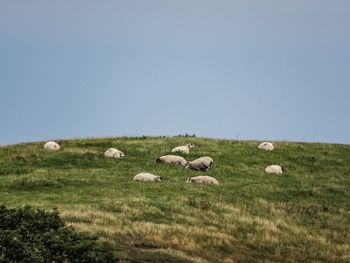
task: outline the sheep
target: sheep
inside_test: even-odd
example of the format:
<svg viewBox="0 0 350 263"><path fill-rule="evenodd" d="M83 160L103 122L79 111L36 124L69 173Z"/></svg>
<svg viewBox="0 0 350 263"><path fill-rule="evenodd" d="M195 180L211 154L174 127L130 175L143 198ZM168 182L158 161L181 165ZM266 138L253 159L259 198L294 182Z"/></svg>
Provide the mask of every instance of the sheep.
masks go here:
<svg viewBox="0 0 350 263"><path fill-rule="evenodd" d="M173 152L180 152L184 154L187 154L188 155L191 148L194 148L194 145L190 143L183 146L180 146L176 147L171 150Z"/></svg>
<svg viewBox="0 0 350 263"><path fill-rule="evenodd" d="M105 151L104 155L107 157L113 157L119 159L123 158L126 155L123 152L117 149L113 148L109 148L109 149Z"/></svg>
<svg viewBox="0 0 350 263"><path fill-rule="evenodd" d="M187 167L194 170L208 171L210 167L213 163L213 159L211 157L205 156L206 157L201 157L188 163L188 165Z"/></svg>
<svg viewBox="0 0 350 263"><path fill-rule="evenodd" d="M60 148L59 144L53 141L48 141L50 142L46 142L44 146L44 149L49 150L57 151L61 149Z"/></svg>
<svg viewBox="0 0 350 263"><path fill-rule="evenodd" d="M215 178L208 176L199 176L195 177L192 177L188 178L186 182L188 183L205 184L213 184L217 185L219 184L217 180Z"/></svg>
<svg viewBox="0 0 350 263"><path fill-rule="evenodd" d="M164 179L160 176L154 175L150 173L147 173L143 172L138 174L133 178L134 181L138 181L151 182L161 181Z"/></svg>
<svg viewBox="0 0 350 263"><path fill-rule="evenodd" d="M265 142L261 143L258 147L258 149L264 150L268 151L267 150L271 151L274 150L274 147L272 143L268 142Z"/></svg>
<svg viewBox="0 0 350 263"><path fill-rule="evenodd" d="M278 174L282 174L284 170L283 169L281 166L277 165L270 165L265 168L265 172L270 174L273 173Z"/></svg>
<svg viewBox="0 0 350 263"><path fill-rule="evenodd" d="M174 164L178 165L187 166L188 162L182 157L174 155L167 155L157 158L156 161L158 163L165 163Z"/></svg>

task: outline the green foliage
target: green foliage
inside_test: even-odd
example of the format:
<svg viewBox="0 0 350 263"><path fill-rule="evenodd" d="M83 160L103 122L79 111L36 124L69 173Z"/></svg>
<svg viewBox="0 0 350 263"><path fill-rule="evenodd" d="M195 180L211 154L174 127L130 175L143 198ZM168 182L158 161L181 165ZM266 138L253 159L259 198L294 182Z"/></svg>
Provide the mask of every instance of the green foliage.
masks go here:
<svg viewBox="0 0 350 263"><path fill-rule="evenodd" d="M15 209L8 209L3 204L0 208L0 262L29 262L33 263L40 262L111 262L115 261L111 248L103 244L97 242L96 237L92 237L85 234L76 232L72 227L66 227L59 215L58 211L48 212L41 210L34 210L28 206L23 208Z"/></svg>

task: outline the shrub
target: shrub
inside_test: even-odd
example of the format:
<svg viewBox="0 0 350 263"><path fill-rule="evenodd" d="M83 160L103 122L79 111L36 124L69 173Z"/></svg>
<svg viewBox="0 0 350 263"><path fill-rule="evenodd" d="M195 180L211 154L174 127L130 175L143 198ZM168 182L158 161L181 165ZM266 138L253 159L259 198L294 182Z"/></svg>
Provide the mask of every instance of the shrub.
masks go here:
<svg viewBox="0 0 350 263"><path fill-rule="evenodd" d="M14 209L9 209L2 205L0 207L0 262L80 262L115 262L116 260L109 245L97 241L97 238L86 234L77 232L71 227L67 227L64 223L56 209L51 212L46 212L42 210L35 210L29 207Z"/></svg>
<svg viewBox="0 0 350 263"><path fill-rule="evenodd" d="M179 134L173 137L187 137L185 138L191 137L195 138L197 136L195 134L191 134L193 135L186 133L184 134Z"/></svg>

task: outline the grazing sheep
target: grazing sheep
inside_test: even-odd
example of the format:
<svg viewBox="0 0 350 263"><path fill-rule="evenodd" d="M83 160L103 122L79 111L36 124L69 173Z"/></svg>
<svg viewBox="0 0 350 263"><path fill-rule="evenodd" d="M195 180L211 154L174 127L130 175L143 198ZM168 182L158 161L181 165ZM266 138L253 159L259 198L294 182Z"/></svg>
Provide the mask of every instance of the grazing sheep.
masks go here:
<svg viewBox="0 0 350 263"><path fill-rule="evenodd" d="M265 172L268 173L282 174L283 172L283 168L281 166L277 165L270 165L265 168Z"/></svg>
<svg viewBox="0 0 350 263"><path fill-rule="evenodd" d="M56 151L61 149L60 148L59 144L53 141L50 141L46 143L45 142L44 149Z"/></svg>
<svg viewBox="0 0 350 263"><path fill-rule="evenodd" d="M273 144L269 142L265 142L261 143L258 147L258 149L267 150L268 150L272 151L274 148Z"/></svg>
<svg viewBox="0 0 350 263"><path fill-rule="evenodd" d="M104 155L107 157L113 157L119 159L123 158L126 155L123 152L117 149L113 148L109 148L109 149L105 151Z"/></svg>
<svg viewBox="0 0 350 263"><path fill-rule="evenodd" d="M157 163L166 163L180 165L185 166L189 163L182 157L173 155L166 155L158 158L156 160Z"/></svg>
<svg viewBox="0 0 350 263"><path fill-rule="evenodd" d="M149 182L162 181L163 179L162 177L155 175L154 175L150 173L140 173L136 175L133 180L136 181L142 181Z"/></svg>
<svg viewBox="0 0 350 263"><path fill-rule="evenodd" d="M208 176L199 176L195 177L192 177L188 178L186 182L188 183L205 184L214 184L218 185L219 184L217 180L215 178Z"/></svg>
<svg viewBox="0 0 350 263"><path fill-rule="evenodd" d="M171 150L173 152L180 152L184 154L187 154L188 155L191 148L194 148L194 145L190 143L183 146L180 146L176 147Z"/></svg>
<svg viewBox="0 0 350 263"><path fill-rule="evenodd" d="M205 156L206 157L201 157L188 163L188 167L191 169L195 170L208 171L210 167L213 163L213 159L211 157Z"/></svg>

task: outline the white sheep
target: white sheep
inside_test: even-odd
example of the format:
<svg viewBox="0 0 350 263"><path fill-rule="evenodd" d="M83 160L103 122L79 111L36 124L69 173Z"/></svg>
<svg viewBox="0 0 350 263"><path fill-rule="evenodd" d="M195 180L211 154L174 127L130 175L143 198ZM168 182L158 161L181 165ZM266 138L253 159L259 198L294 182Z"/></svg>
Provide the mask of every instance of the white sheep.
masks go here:
<svg viewBox="0 0 350 263"><path fill-rule="evenodd" d="M188 183L205 184L213 184L217 185L219 184L217 180L215 178L208 176L199 176L195 177L192 177L188 178L186 182Z"/></svg>
<svg viewBox="0 0 350 263"><path fill-rule="evenodd" d="M44 149L56 151L61 149L60 148L59 144L53 141L50 141L46 143L45 142Z"/></svg>
<svg viewBox="0 0 350 263"><path fill-rule="evenodd" d="M174 155L166 155L158 158L156 160L157 163L166 163L179 165L186 166L188 163L183 157Z"/></svg>
<svg viewBox="0 0 350 263"><path fill-rule="evenodd" d="M258 147L258 149L266 150L267 152L267 150L271 151L274 150L274 147L272 143L268 142L265 142L261 143Z"/></svg>
<svg viewBox="0 0 350 263"><path fill-rule="evenodd" d="M188 165L187 167L194 170L208 171L210 167L213 163L213 159L211 157L205 156L206 157L201 157L188 163Z"/></svg>
<svg viewBox="0 0 350 263"><path fill-rule="evenodd" d="M113 148L109 148L109 149L105 151L104 155L107 157L113 157L119 159L123 158L126 155L123 152L117 149Z"/></svg>
<svg viewBox="0 0 350 263"><path fill-rule="evenodd" d="M188 155L191 148L194 148L194 145L190 143L183 146L180 146L176 147L171 150L173 152L180 152L184 154L187 154Z"/></svg>
<svg viewBox="0 0 350 263"><path fill-rule="evenodd" d="M160 176L154 175L150 173L148 173L142 172L144 173L140 173L136 175L133 179L135 181L141 181L150 182L161 181L164 179Z"/></svg>
<svg viewBox="0 0 350 263"><path fill-rule="evenodd" d="M273 173L278 174L282 174L283 172L283 168L281 166L277 165L270 165L265 168L265 172L270 174Z"/></svg>

